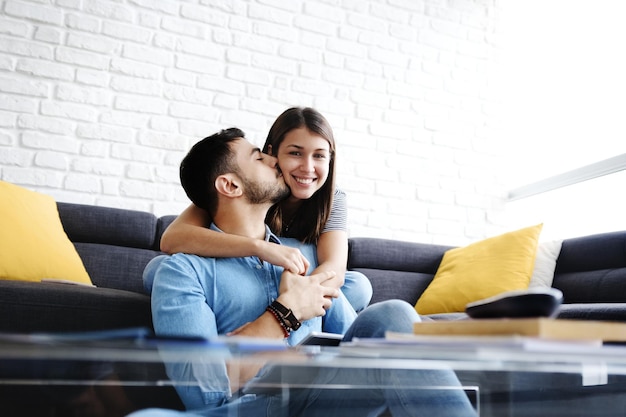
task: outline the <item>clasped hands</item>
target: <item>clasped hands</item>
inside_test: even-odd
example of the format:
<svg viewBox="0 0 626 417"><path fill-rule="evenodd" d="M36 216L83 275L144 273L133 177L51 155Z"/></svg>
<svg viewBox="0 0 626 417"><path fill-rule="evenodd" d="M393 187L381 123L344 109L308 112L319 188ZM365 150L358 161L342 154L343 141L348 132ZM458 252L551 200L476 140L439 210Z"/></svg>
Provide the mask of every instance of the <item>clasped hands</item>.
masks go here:
<svg viewBox="0 0 626 417"><path fill-rule="evenodd" d="M337 274L332 271L326 271L303 277L304 276L285 270L282 275L280 284L278 301L292 310L294 314L301 322L319 316L324 316L332 304L332 298L338 298L341 291L334 286L328 284Z"/></svg>

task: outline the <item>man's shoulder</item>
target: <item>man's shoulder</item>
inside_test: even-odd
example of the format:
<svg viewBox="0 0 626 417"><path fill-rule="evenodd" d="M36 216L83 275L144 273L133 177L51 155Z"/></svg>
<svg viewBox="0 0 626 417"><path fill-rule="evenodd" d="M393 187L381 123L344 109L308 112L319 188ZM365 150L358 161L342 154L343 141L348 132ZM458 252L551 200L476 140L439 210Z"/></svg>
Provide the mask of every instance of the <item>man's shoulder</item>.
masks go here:
<svg viewBox="0 0 626 417"><path fill-rule="evenodd" d="M216 258L206 257L202 257L197 255L184 253L178 253L168 256L162 263L171 267L188 269L189 268L197 269L199 267L205 268L209 268L216 263Z"/></svg>

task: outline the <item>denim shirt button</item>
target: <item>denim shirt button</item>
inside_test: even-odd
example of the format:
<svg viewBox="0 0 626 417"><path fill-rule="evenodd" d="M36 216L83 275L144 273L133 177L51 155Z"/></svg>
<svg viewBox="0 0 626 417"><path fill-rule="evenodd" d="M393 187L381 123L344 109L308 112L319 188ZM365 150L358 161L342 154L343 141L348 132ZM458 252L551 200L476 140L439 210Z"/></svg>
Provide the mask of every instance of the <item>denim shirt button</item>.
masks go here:
<svg viewBox="0 0 626 417"><path fill-rule="evenodd" d="M259 264L257 265L256 266L257 269L262 269L262 265Z"/></svg>

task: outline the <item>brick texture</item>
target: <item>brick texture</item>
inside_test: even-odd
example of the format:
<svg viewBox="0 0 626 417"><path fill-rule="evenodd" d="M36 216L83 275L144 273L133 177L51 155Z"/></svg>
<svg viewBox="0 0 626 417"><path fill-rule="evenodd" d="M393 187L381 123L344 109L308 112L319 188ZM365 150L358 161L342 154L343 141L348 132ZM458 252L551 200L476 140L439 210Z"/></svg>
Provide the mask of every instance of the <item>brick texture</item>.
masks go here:
<svg viewBox="0 0 626 417"><path fill-rule="evenodd" d="M371 0L339 2L320 0L211 2L206 0L141 2L118 0L41 2L21 0L0 0L0 178L53 196L56 200L146 210L159 215L178 213L189 203L176 178L178 163L194 142L220 129L234 125L244 129L251 140L261 146L274 117L293 105L317 107L332 123L338 143L338 185L348 193L350 235L457 244L491 235L501 227L497 222L505 194L495 171L499 154L493 126L497 126L497 112L486 112L499 104L487 78L497 58L496 0Z"/></svg>

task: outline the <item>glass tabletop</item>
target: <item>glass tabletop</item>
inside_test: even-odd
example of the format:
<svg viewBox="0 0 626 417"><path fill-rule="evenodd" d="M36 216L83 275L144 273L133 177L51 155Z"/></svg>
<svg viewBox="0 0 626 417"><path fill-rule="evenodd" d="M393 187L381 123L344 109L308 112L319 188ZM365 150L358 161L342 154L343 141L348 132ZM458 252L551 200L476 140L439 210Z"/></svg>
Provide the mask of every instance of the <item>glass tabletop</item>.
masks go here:
<svg viewBox="0 0 626 417"><path fill-rule="evenodd" d="M626 347L589 341L568 342L518 337L425 337L391 335L386 339L356 340L336 347L314 346L288 347L281 341L244 338L219 338L212 340L162 339L132 329L115 337L90 334L50 335L0 335L0 415L50 415L50 408L72 408L81 398L85 401L86 392L110 391L98 394L101 409L119 409L123 411L106 411L103 415L120 415L140 408L157 407L181 410L185 408L176 391L182 387L198 386L199 381L173 377L167 368L180 365L209 368L226 364L232 369L253 367L271 369L275 374L248 382L246 388L256 393L278 393L296 389L343 390L361 390L365 398L369 391L391 388L366 378L320 384L313 378L322 368L355 374L366 370L453 371L461 381L459 386L404 384L404 389L426 391L464 390L481 416L530 416L541 405L542 415L551 416L550 409L572 413L572 401L561 400L571 395L584 402L576 408L588 411L608 395L615 407L626 406ZM245 385L231 379L233 394ZM98 413L82 413L93 417Z"/></svg>

